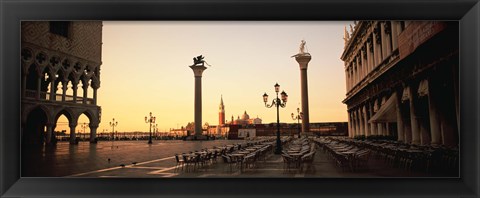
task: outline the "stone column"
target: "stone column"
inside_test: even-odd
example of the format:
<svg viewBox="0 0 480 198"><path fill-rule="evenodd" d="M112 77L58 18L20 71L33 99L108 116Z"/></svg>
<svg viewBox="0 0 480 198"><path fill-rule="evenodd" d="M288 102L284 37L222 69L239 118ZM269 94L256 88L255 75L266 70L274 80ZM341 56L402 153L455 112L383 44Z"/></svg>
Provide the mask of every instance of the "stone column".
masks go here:
<svg viewBox="0 0 480 198"><path fill-rule="evenodd" d="M382 59L379 61L383 61L387 56L387 50L385 28L385 24L384 22L380 22L380 27L381 43L381 49Z"/></svg>
<svg viewBox="0 0 480 198"><path fill-rule="evenodd" d="M371 129L371 135L377 135L377 125L375 123L371 123L370 125ZM372 117L374 112L374 101L371 101L370 108L370 117Z"/></svg>
<svg viewBox="0 0 480 198"><path fill-rule="evenodd" d="M76 144L76 133L75 129L77 125L77 123L73 123L73 122L69 124L70 130L70 144Z"/></svg>
<svg viewBox="0 0 480 198"><path fill-rule="evenodd" d="M377 123L377 134L381 136L384 136L383 124L381 123Z"/></svg>
<svg viewBox="0 0 480 198"><path fill-rule="evenodd" d="M359 107L358 111L357 109L359 116L359 127L360 135L365 135L365 130L364 132L365 127L364 127L365 125L363 116L364 116L362 107Z"/></svg>
<svg viewBox="0 0 480 198"><path fill-rule="evenodd" d="M44 143L49 144L52 142L53 131L53 128L54 124L52 123L46 123L46 142Z"/></svg>
<svg viewBox="0 0 480 198"><path fill-rule="evenodd" d="M412 139L411 143L414 144L420 144L420 135L418 119L417 117L415 101L414 101L416 97L414 97L415 91L417 86L411 86L409 89L409 94L410 114L411 127L412 135Z"/></svg>
<svg viewBox="0 0 480 198"><path fill-rule="evenodd" d="M94 105L97 105L97 92L98 88L94 88L93 91L93 97Z"/></svg>
<svg viewBox="0 0 480 198"><path fill-rule="evenodd" d="M87 104L87 99L88 95L87 91L88 92L89 83L85 81L83 84L83 96L82 100L83 99L82 103L85 104Z"/></svg>
<svg viewBox="0 0 480 198"><path fill-rule="evenodd" d="M363 79L362 68L362 67L359 56L355 56L357 57L355 58L358 70L357 69L358 77L358 82L359 82Z"/></svg>
<svg viewBox="0 0 480 198"><path fill-rule="evenodd" d="M89 124L90 130L90 143L97 143L96 138L96 134L98 126L98 123L91 123Z"/></svg>
<svg viewBox="0 0 480 198"><path fill-rule="evenodd" d="M397 91L396 93L397 101L396 105L397 113L397 140L401 142L403 142L405 141L404 134L404 123L402 107L401 103L402 93L403 89L402 91Z"/></svg>
<svg viewBox="0 0 480 198"><path fill-rule="evenodd" d="M307 72L308 64L311 60L311 56L309 55L310 54L306 55L301 54L295 57L295 58L299 65L301 73L301 92L302 110L303 114L302 121L302 132L310 132L309 114L308 93L308 89Z"/></svg>
<svg viewBox="0 0 480 198"><path fill-rule="evenodd" d="M350 138L353 137L352 130L352 125L351 112L349 111L347 111L348 115L348 135Z"/></svg>
<svg viewBox="0 0 480 198"><path fill-rule="evenodd" d="M346 90L348 93L349 89L349 74L348 67L345 71L346 83Z"/></svg>
<svg viewBox="0 0 480 198"><path fill-rule="evenodd" d="M68 87L67 88L68 82L67 80L62 80L62 102L65 102L66 98L66 91Z"/></svg>
<svg viewBox="0 0 480 198"><path fill-rule="evenodd" d="M207 69L205 66L198 66L194 65L189 67L194 71L195 83L195 93L194 110L195 111L194 116L195 124L194 133L196 137L201 137L202 135L202 88L201 83L202 75L203 71Z"/></svg>
<svg viewBox="0 0 480 198"><path fill-rule="evenodd" d="M391 47L392 49L391 42L391 33L392 35L391 28L392 24L389 24L389 21L387 21L382 25L384 25L385 37L384 39L385 43L384 42L385 48L385 54L384 58L385 58L391 55Z"/></svg>
<svg viewBox="0 0 480 198"><path fill-rule="evenodd" d="M367 41L366 47L367 63L368 73L370 73L372 69L372 54L370 50L371 44L371 42L369 41Z"/></svg>
<svg viewBox="0 0 480 198"><path fill-rule="evenodd" d="M364 69L364 77L366 77L368 75L369 71L368 63L367 58L367 54L365 50L366 50L366 44L364 44L362 50L362 62Z"/></svg>
<svg viewBox="0 0 480 198"><path fill-rule="evenodd" d="M51 78L50 76L50 101L55 101L56 98L55 93L57 89L55 85L56 76L55 78L54 74Z"/></svg>
<svg viewBox="0 0 480 198"><path fill-rule="evenodd" d="M369 125L370 125L368 122L368 109L366 105L366 104L365 105L362 109L363 109L364 123L364 132L365 136L369 136L370 134L370 129Z"/></svg>
<svg viewBox="0 0 480 198"><path fill-rule="evenodd" d="M433 145L437 145L441 144L440 124L438 116L439 112L437 112L437 106L438 108L437 101L436 103L437 98L433 89L434 89L434 84L436 84L432 82L432 79L429 79L428 84L428 96L429 114L430 130L431 136L431 140L430 144Z"/></svg>
<svg viewBox="0 0 480 198"><path fill-rule="evenodd" d="M73 97L73 102L76 103L77 103L77 96L78 82L74 82L72 81Z"/></svg>
<svg viewBox="0 0 480 198"><path fill-rule="evenodd" d="M391 21L391 34L392 46L392 50L396 50L398 47L397 41L398 37L398 35L400 31L398 27L399 27L399 22L395 21Z"/></svg>
<svg viewBox="0 0 480 198"><path fill-rule="evenodd" d="M356 110L352 110L352 112L353 118L352 116L353 123L353 127L352 125L353 131L353 137L357 136L358 134L358 125L357 116L357 112Z"/></svg>

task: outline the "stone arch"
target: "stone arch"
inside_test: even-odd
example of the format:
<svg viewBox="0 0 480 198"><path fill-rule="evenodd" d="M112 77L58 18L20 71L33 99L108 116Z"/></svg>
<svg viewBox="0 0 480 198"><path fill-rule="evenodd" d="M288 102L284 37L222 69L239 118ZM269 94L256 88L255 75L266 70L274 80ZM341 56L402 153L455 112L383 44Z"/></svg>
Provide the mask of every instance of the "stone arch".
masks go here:
<svg viewBox="0 0 480 198"><path fill-rule="evenodd" d="M47 121L48 123L52 123L53 119L52 118L52 113L45 105L41 104L37 104L37 105L30 106L26 106L22 107L23 111L22 116L23 114L22 120L22 124L26 124L27 119L31 112L38 108L39 108L45 113L47 117Z"/></svg>
<svg viewBox="0 0 480 198"><path fill-rule="evenodd" d="M22 129L22 144L25 146L41 146L45 142L46 126L51 123L49 113L47 109L43 105L39 105L31 109L26 116L25 123Z"/></svg>

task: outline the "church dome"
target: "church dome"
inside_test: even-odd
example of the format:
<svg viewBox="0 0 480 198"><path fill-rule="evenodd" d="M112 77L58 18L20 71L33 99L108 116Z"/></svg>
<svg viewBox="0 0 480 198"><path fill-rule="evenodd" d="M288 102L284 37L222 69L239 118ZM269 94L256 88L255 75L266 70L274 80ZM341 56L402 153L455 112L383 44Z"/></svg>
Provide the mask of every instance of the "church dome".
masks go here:
<svg viewBox="0 0 480 198"><path fill-rule="evenodd" d="M246 120L250 119L248 114L246 112L246 110L242 116L242 120Z"/></svg>

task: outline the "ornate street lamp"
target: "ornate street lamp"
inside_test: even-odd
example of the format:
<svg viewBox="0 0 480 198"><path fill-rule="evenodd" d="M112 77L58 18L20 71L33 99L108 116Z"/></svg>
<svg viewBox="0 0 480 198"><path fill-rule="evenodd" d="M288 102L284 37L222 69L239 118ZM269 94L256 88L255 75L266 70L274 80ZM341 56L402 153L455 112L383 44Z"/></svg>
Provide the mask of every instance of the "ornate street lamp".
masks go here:
<svg viewBox="0 0 480 198"><path fill-rule="evenodd" d="M280 133L279 114L279 107L285 108L286 104L288 97L288 96L283 90L281 93L281 98L280 100L278 96L280 85L277 83L274 85L276 94L276 98L273 99L272 104L267 104L268 99L268 95L265 93L264 92L263 98L265 105L268 108L275 106L277 111L277 132L276 147L275 154L281 154L282 148L280 137ZM283 104L282 102L283 100Z"/></svg>
<svg viewBox="0 0 480 198"><path fill-rule="evenodd" d="M114 120L116 119L114 118L113 117L112 122L109 122L109 123L112 128L112 141L116 140L115 139L115 126L119 125L118 124L118 122Z"/></svg>
<svg viewBox="0 0 480 198"><path fill-rule="evenodd" d="M150 115L149 119L146 115L145 118L145 122L148 123L149 123L149 139L148 144L152 144L152 125L155 124L155 118L156 117L152 116L152 112L150 112L149 117Z"/></svg>
<svg viewBox="0 0 480 198"><path fill-rule="evenodd" d="M297 108L297 114L295 117L294 113L291 113L292 118L293 120L297 120L298 132L298 138L299 138L302 136L300 135L301 133L299 121L303 118L303 113L302 111L301 113L299 108Z"/></svg>

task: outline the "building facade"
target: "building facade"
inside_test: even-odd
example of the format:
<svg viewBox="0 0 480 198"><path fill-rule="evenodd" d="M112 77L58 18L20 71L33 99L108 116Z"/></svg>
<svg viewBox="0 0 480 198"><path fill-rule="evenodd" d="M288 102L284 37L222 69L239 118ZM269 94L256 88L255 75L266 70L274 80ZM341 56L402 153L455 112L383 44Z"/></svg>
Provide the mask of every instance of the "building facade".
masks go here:
<svg viewBox="0 0 480 198"><path fill-rule="evenodd" d="M360 21L355 22L349 33L345 28L345 47L341 58L345 64L346 88L346 97L343 102L347 105L349 136L390 136L401 142L419 145L431 145L458 146L459 137L459 24L455 21L448 22L440 21Z"/></svg>
<svg viewBox="0 0 480 198"><path fill-rule="evenodd" d="M97 91L100 87L100 76L102 33L102 21L24 21L21 24L21 71L22 75L21 104L21 126L22 144L27 145L40 145L45 143L49 144L55 142L54 133L57 121L61 115L65 115L69 122L71 143L75 143L76 138L75 134L79 116L83 114L87 116L89 120L88 126L90 130L90 142L96 142L96 131L100 122L101 107L97 105ZM82 94L78 94L79 88Z"/></svg>

